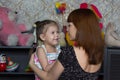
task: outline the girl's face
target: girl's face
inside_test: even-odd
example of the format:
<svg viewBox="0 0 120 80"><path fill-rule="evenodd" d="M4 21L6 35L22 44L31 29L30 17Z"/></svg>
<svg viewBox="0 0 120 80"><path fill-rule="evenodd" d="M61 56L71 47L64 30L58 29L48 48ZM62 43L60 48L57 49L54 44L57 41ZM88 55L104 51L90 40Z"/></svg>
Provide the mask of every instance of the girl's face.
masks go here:
<svg viewBox="0 0 120 80"><path fill-rule="evenodd" d="M49 44L53 46L57 45L59 42L59 31L57 26L55 25L47 25L50 27L48 27L46 32L43 34L44 42L45 44Z"/></svg>
<svg viewBox="0 0 120 80"><path fill-rule="evenodd" d="M75 26L72 22L69 22L67 28L68 34L70 38L70 40L75 40L76 32L77 30Z"/></svg>

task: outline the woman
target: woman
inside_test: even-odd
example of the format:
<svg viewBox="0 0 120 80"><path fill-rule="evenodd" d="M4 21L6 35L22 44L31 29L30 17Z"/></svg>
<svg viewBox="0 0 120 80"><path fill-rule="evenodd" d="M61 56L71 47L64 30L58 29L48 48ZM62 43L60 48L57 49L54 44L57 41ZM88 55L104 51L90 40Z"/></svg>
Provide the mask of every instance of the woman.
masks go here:
<svg viewBox="0 0 120 80"><path fill-rule="evenodd" d="M98 76L99 71L103 60L104 48L104 41L101 35L101 31L99 25L99 21L98 19L92 10L88 9L77 9L73 11L69 14L67 21L68 21L68 28L67 26L68 33L70 37L70 40L72 40L76 42L78 44L74 46L69 46L62 48L62 50L59 56L57 61L54 64L52 68L48 71L43 71L38 69L35 65L33 61L33 54L31 57L29 64L30 66L33 70L41 79L46 80L96 80Z"/></svg>

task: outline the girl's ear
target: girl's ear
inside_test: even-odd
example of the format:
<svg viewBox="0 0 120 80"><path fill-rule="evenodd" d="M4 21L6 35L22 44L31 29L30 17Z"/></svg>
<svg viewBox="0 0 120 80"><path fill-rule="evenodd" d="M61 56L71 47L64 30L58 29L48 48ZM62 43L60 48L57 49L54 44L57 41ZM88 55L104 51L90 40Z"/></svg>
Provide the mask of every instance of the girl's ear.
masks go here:
<svg viewBox="0 0 120 80"><path fill-rule="evenodd" d="M39 36L41 40L45 41L43 40L45 40L44 35L45 34L40 34L40 36Z"/></svg>

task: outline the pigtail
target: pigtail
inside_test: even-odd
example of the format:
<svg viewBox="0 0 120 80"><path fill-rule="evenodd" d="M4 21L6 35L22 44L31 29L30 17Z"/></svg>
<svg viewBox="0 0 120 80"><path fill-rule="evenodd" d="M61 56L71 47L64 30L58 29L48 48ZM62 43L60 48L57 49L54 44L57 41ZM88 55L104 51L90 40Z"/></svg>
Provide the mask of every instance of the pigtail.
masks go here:
<svg viewBox="0 0 120 80"><path fill-rule="evenodd" d="M35 39L34 42L35 43L37 43L36 31L36 28L37 26L34 22L33 26L34 30L33 34Z"/></svg>
<svg viewBox="0 0 120 80"><path fill-rule="evenodd" d="M33 29L34 41L32 47L29 51L29 55L32 56L30 55L34 53L36 49L37 43L36 31L36 27L37 27L35 23L32 25Z"/></svg>
<svg viewBox="0 0 120 80"><path fill-rule="evenodd" d="M43 31L40 31L41 27L40 29L42 22L40 21L36 21L33 25L34 29L34 33L33 34L35 37L35 41L34 41L36 45L36 47L39 46L41 46L43 42L42 43L41 38L40 40L38 35ZM38 29L39 31L40 32L37 31Z"/></svg>

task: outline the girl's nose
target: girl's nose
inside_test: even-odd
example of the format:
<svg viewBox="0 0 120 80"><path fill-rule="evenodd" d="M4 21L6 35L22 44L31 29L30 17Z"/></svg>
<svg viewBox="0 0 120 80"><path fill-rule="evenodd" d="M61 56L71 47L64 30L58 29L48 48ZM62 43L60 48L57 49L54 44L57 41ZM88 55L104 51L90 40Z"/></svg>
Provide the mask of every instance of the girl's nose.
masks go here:
<svg viewBox="0 0 120 80"><path fill-rule="evenodd" d="M56 36L59 37L59 33L56 33Z"/></svg>

